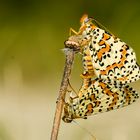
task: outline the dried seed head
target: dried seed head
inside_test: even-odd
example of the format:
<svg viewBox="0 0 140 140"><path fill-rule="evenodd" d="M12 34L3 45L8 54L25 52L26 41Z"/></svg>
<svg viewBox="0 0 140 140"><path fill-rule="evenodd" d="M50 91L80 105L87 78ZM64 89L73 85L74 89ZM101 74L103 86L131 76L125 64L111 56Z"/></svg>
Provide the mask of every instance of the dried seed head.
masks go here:
<svg viewBox="0 0 140 140"><path fill-rule="evenodd" d="M81 35L75 35L70 37L69 36L68 41L67 39L64 43L66 48L68 48L72 49L77 52L81 51L80 50L81 45L82 41L82 39Z"/></svg>

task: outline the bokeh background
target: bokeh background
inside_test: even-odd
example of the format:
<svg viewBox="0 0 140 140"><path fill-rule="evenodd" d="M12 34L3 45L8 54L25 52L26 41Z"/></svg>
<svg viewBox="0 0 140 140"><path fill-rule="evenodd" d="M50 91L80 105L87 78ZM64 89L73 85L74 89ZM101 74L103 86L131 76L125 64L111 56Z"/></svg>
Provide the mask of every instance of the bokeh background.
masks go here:
<svg viewBox="0 0 140 140"><path fill-rule="evenodd" d="M0 140L49 140L50 138L55 108L55 103L57 98L62 76L65 58L64 54L61 50L64 46L64 41L68 38L69 32L69 28L71 27L78 31L79 25L79 20L82 15L86 13L98 20L112 32L133 47L136 52L139 63L140 61L140 0L108 0L104 1L100 0L69 0L71 1L61 0L57 1L49 0L0 0ZM140 109L139 111L140 102L139 100L131 106L122 109L105 113L90 117L86 120L76 120L83 127L87 129L92 133L95 134L98 140L140 140ZM62 122L60 127L59 140L92 140L91 136L77 125L75 123L69 124ZM81 80L79 76L82 70L81 60L81 56L77 55L74 63L71 82L74 88L78 90L81 84ZM137 82L132 85L140 92L140 82Z"/></svg>

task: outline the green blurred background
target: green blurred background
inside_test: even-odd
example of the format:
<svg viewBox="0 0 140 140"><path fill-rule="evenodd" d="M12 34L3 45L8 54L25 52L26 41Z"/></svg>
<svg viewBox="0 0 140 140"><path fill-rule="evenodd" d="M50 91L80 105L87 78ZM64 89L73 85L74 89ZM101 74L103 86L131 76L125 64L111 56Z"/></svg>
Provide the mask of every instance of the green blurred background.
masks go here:
<svg viewBox="0 0 140 140"><path fill-rule="evenodd" d="M59 1L45 0L47 1L39 0L0 0L0 140L49 140L51 131L55 108L55 104L57 97L62 76L65 58L64 54L61 50L64 46L64 41L68 38L69 32L69 28L71 27L78 31L79 25L79 21L82 15L85 13L99 21L117 36L126 42L136 51L138 61L140 62L140 46L139 48L140 41L139 37L140 29L140 0L108 0L104 1L94 0L76 0L67 1L63 0ZM79 120L80 124L89 130L95 132L98 139L103 140L140 140L140 112L138 106L140 105L140 101L139 101L130 107L91 117L87 120ZM84 131L74 124L66 124L62 122L59 138L61 140L85 140L90 139L90 136ZM81 61L81 56L77 55L74 64L71 83L76 90L80 87L81 81L79 76L82 70ZM139 82L133 85L140 92Z"/></svg>

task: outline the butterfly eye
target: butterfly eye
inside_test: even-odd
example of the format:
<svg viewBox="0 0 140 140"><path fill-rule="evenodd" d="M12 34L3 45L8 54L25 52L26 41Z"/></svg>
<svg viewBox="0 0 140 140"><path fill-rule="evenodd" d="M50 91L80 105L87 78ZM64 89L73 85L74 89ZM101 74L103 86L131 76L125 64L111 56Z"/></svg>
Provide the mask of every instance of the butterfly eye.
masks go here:
<svg viewBox="0 0 140 140"><path fill-rule="evenodd" d="M90 20L90 18L86 18L84 21L84 23L88 23Z"/></svg>

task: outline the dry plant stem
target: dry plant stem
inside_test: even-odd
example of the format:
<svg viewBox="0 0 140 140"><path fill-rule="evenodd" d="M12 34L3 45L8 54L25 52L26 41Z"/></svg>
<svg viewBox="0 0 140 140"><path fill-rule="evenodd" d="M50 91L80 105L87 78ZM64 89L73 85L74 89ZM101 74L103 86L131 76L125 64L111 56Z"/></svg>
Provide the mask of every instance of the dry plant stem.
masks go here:
<svg viewBox="0 0 140 140"><path fill-rule="evenodd" d="M65 93L66 95L68 84L68 80L70 76L73 62L74 60L74 56L75 52L71 49L67 48L65 51L66 56L66 60L64 70L63 76L60 88L59 95L57 102L55 115L53 125L51 136L51 139L49 140L57 140L59 129L61 119L63 107L64 105Z"/></svg>

